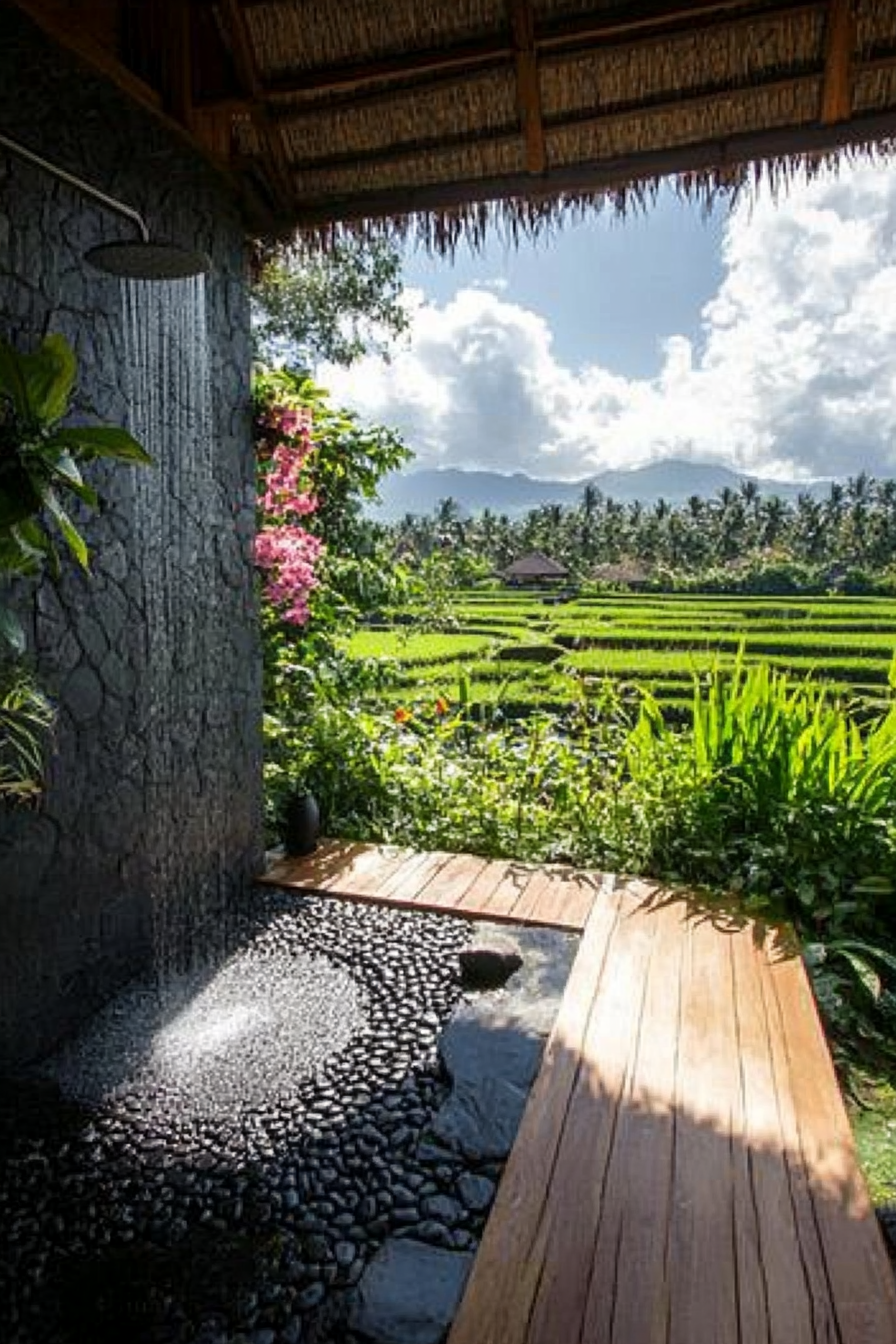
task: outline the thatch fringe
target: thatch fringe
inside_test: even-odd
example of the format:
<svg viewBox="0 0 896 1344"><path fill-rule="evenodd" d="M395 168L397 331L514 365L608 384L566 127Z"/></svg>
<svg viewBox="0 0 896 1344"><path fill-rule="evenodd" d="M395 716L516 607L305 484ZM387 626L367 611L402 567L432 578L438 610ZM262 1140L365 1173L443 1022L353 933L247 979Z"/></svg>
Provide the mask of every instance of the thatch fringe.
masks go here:
<svg viewBox="0 0 896 1344"><path fill-rule="evenodd" d="M838 172L843 165L857 163L884 164L896 154L896 138L885 141L869 141L819 153L798 153L708 170L682 172L669 176L654 174L601 190L472 202L454 207L319 222L298 228L290 237L290 244L325 252L344 238L371 240L385 238L441 257L451 257L463 246L473 253L481 251L487 240L515 249L522 241L545 241L566 226L603 213L621 219L649 212L664 187L683 200L697 204L705 214L768 194L776 200L795 183L810 181L825 173Z"/></svg>

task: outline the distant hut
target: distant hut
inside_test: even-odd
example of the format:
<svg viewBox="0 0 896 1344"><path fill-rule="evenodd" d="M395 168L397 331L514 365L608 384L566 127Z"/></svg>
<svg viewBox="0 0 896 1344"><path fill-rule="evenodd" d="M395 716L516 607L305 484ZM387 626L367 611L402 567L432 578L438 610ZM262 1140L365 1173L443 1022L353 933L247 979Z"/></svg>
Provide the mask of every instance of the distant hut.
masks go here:
<svg viewBox="0 0 896 1344"><path fill-rule="evenodd" d="M503 571L502 577L507 584L514 587L518 586L563 583L569 578L569 572L563 565L541 553L535 552L517 559Z"/></svg>
<svg viewBox="0 0 896 1344"><path fill-rule="evenodd" d="M591 577L595 582L628 588L633 591L640 591L649 588L652 578L650 570L642 563L636 560L624 560L619 562L601 564L592 569Z"/></svg>

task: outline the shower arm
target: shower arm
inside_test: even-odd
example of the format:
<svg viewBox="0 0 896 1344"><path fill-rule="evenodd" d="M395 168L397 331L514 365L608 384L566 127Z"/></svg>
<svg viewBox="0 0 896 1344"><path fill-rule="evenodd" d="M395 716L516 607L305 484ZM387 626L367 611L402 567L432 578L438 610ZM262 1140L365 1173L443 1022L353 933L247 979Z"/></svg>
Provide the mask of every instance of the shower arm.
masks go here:
<svg viewBox="0 0 896 1344"><path fill-rule="evenodd" d="M149 229L141 214L135 209L103 192L89 183L46 160L17 142L0 133L0 146L15 155L39 167L57 179L74 187L113 211L131 220L139 229L142 243L150 242Z"/></svg>

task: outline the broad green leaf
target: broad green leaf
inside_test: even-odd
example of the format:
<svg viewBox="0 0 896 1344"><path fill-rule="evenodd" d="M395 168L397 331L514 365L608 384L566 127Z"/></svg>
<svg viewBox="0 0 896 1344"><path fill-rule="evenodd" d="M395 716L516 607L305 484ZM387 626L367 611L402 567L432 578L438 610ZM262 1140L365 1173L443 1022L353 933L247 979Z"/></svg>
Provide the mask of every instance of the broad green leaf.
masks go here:
<svg viewBox="0 0 896 1344"><path fill-rule="evenodd" d="M75 484L79 485L83 483L83 477L77 465L68 452L62 451L53 463L53 472L63 478L67 484Z"/></svg>
<svg viewBox="0 0 896 1344"><path fill-rule="evenodd" d="M105 458L152 466L152 459L139 442L125 430L115 426L72 427L58 430L53 434L53 440L74 452L83 460Z"/></svg>
<svg viewBox="0 0 896 1344"><path fill-rule="evenodd" d="M17 529L13 528L9 533L0 532L0 572L7 574L33 575L39 572L42 556L35 556L32 549L22 544L17 537Z"/></svg>
<svg viewBox="0 0 896 1344"><path fill-rule="evenodd" d="M885 876L868 876L854 885L852 891L856 894L882 896L890 894L893 890L893 882Z"/></svg>
<svg viewBox="0 0 896 1344"><path fill-rule="evenodd" d="M67 452L62 454L54 464L52 469L53 473L64 487L92 508L96 508L99 503L99 497L96 491L84 482L81 474L76 464Z"/></svg>
<svg viewBox="0 0 896 1344"><path fill-rule="evenodd" d="M77 362L73 351L63 335L55 333L46 337L37 351L20 357L30 415L43 424L52 425L66 414L77 371Z"/></svg>
<svg viewBox="0 0 896 1344"><path fill-rule="evenodd" d="M59 502L55 492L49 491L45 505L57 524L71 552L83 569L89 569L89 553L86 543Z"/></svg>
<svg viewBox="0 0 896 1344"><path fill-rule="evenodd" d="M840 947L835 950L852 967L858 981L870 996L876 1000L880 997L882 989L882 982L880 976L871 964L863 957L844 947Z"/></svg>
<svg viewBox="0 0 896 1344"><path fill-rule="evenodd" d="M49 542L44 530L35 518L30 518L16 525L13 531L17 541L25 550L29 551L36 557L41 556L47 553Z"/></svg>

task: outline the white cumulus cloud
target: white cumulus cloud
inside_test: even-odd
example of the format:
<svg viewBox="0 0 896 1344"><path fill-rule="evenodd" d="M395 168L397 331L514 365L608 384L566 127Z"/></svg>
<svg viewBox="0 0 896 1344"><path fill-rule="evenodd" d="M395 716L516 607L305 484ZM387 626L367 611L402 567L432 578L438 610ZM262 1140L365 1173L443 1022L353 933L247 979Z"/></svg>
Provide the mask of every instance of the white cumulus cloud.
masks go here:
<svg viewBox="0 0 896 1344"><path fill-rule="evenodd" d="M896 171L863 165L795 187L776 205L765 197L735 212L724 227L721 287L703 310L700 340L674 335L663 344L661 366L654 378L632 378L596 363L571 368L556 357L546 316L517 304L500 285L462 289L442 306L413 293L411 339L390 364L368 358L350 370L324 369L320 374L337 398L369 417L399 427L420 464L477 467L569 478L672 456L723 462L757 474L798 477L841 475L867 469L878 475L896 474Z"/></svg>

